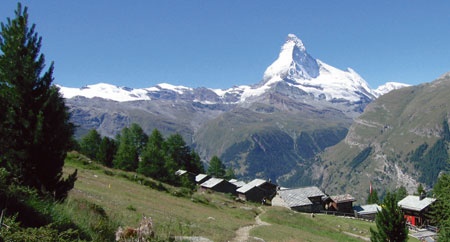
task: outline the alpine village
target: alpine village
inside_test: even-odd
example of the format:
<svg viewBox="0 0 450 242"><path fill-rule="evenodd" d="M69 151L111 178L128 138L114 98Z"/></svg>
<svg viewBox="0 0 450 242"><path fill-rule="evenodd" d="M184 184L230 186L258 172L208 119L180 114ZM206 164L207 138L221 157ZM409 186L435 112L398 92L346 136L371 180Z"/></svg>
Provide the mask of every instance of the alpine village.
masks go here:
<svg viewBox="0 0 450 242"><path fill-rule="evenodd" d="M101 83L76 89L53 84L53 64L47 63L41 50L46 41L36 32L40 27L29 22L28 8L19 3L11 18L2 21L0 35L0 207L0 241L373 241L450 241L450 176L448 172L450 133L450 73L444 74L436 80L413 86L400 83L388 83L376 89L370 89L366 82L353 70L341 70L312 57L300 39L289 33L278 57L264 72L261 82L251 86L237 86L224 90L192 88L162 84L143 90Z"/></svg>

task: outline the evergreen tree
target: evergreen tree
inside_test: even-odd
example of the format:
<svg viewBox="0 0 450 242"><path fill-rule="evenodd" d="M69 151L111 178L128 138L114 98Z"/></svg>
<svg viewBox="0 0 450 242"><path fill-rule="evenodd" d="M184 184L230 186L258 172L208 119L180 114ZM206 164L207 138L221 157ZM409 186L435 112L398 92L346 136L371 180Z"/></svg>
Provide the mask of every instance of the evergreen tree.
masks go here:
<svg viewBox="0 0 450 242"><path fill-rule="evenodd" d="M128 171L136 171L138 166L138 162L139 156L137 147L135 145L135 141L131 132L129 128L126 127L121 130L120 139L118 147L117 152L114 158L113 163L114 168L120 169Z"/></svg>
<svg viewBox="0 0 450 242"><path fill-rule="evenodd" d="M187 169L191 172L195 174L205 173L203 172L205 172L203 164L199 155L199 154L192 150L191 153L191 158L190 163Z"/></svg>
<svg viewBox="0 0 450 242"><path fill-rule="evenodd" d="M402 186L396 190L395 193L396 200L397 202L401 200L407 196L408 196L408 193L405 187L403 186Z"/></svg>
<svg viewBox="0 0 450 242"><path fill-rule="evenodd" d="M426 192L422 184L420 182L417 188L417 192L414 194L418 196L422 195L425 195L426 193Z"/></svg>
<svg viewBox="0 0 450 242"><path fill-rule="evenodd" d="M133 145L135 146L139 156L140 156L143 150L146 145L148 138L148 137L143 130L138 124L134 123L132 123L129 129Z"/></svg>
<svg viewBox="0 0 450 242"><path fill-rule="evenodd" d="M84 136L83 137L80 142L80 152L85 155L91 159L97 159L97 155L99 151L100 146L102 139L99 133L94 129L92 129Z"/></svg>
<svg viewBox="0 0 450 242"><path fill-rule="evenodd" d="M209 166L207 170L207 174L214 177L219 178L224 178L226 173L225 167L222 162L217 156L213 156L210 161Z"/></svg>
<svg viewBox="0 0 450 242"><path fill-rule="evenodd" d="M65 198L67 191L71 189L76 178L76 171L66 181L62 177L62 169L74 130L74 126L70 123L68 110L57 87L53 84L53 62L42 75L45 65L44 55L40 53L41 39L35 31L35 24L29 27L27 9L18 4L14 19L7 19L6 24L1 23L0 44L0 99L3 103L1 108L2 113L0 133L0 151L2 151L1 166L6 168L21 184L36 188L42 194L52 194L56 199L61 200Z"/></svg>
<svg viewBox="0 0 450 242"><path fill-rule="evenodd" d="M163 149L164 139L160 132L156 129L154 129L148 140L147 144L142 153L142 158L138 166L137 172L150 177L154 178L158 180L167 181L168 173L166 166L164 151Z"/></svg>
<svg viewBox="0 0 450 242"><path fill-rule="evenodd" d="M441 175L433 188L433 193L436 198L436 200L433 204L431 209L432 223L436 224L439 229L438 236L439 234L439 241L450 241L450 195L449 190L450 192L450 175L446 173Z"/></svg>
<svg viewBox="0 0 450 242"><path fill-rule="evenodd" d="M108 167L112 167L113 163L114 157L117 151L117 146L116 141L108 137L103 137L101 140L96 157L97 160L102 164Z"/></svg>
<svg viewBox="0 0 450 242"><path fill-rule="evenodd" d="M370 228L371 237L371 241L378 242L383 242L387 241L398 242L406 241L408 237L408 229L406 225L406 220L403 213L397 203L395 194L387 193L383 201L382 210L377 212L375 221L377 229L376 231Z"/></svg>

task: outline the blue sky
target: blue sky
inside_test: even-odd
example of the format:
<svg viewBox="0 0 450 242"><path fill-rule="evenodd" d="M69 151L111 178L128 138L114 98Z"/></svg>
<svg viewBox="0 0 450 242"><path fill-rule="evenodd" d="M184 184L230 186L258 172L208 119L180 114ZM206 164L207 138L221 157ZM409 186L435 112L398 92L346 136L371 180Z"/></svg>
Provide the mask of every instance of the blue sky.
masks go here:
<svg viewBox="0 0 450 242"><path fill-rule="evenodd" d="M302 1L298 0L271 1L241 0L178 0L137 0L133 1L99 0L62 1L58 0L30 0L21 2L28 7L31 22L37 23L36 30L43 38L42 52L46 57L47 63L55 61L55 83L70 87L76 87L103 82L137 88L150 87L162 82L191 87L228 88L236 85L255 84L260 81L266 68L277 58L280 48L289 33L296 34L304 43L310 55L340 69L353 68L374 88L388 81L405 82L413 85L431 81L450 70L450 1L421 1L417 0L377 1L345 0ZM7 17L12 17L18 2L8 0L2 2L0 10L0 21L4 23Z"/></svg>

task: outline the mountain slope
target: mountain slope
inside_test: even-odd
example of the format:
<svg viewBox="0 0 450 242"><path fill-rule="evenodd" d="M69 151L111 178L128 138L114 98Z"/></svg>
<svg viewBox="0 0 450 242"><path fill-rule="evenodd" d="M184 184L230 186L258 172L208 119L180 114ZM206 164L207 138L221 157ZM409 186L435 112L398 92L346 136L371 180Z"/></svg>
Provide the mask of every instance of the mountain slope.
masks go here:
<svg viewBox="0 0 450 242"><path fill-rule="evenodd" d="M345 138L340 143L324 152L321 156L321 161L316 164L314 169L324 171L316 181L321 181L323 187L330 191L355 191L355 195L364 200L367 196L367 190L371 182L375 188L383 191L401 186L405 186L410 192L415 191L419 183L429 187L433 185L440 171L446 168L448 156L446 144L450 141L448 125L450 109L450 72L433 82L405 88L390 92L368 105L363 114L355 120Z"/></svg>
<svg viewBox="0 0 450 242"><path fill-rule="evenodd" d="M224 90L201 88L192 88L162 84L149 88L135 89L104 84L90 85L80 89L60 87L72 114L72 121L78 126L77 133L79 137L91 129L97 129L102 135L113 136L123 128L134 122L139 123L148 134L156 127L165 135L179 133L191 144L206 162L214 155L220 156L227 165L232 165L238 175L248 178L260 177L274 180L289 173L297 166L306 167L310 165L310 158L327 147L334 145L344 138L354 118L358 117L367 105L382 93L370 89L365 81L353 70L342 71L312 57L307 51L301 40L291 33L281 48L279 56L266 70L261 82L252 86L237 86ZM398 87L391 84L390 88Z"/></svg>

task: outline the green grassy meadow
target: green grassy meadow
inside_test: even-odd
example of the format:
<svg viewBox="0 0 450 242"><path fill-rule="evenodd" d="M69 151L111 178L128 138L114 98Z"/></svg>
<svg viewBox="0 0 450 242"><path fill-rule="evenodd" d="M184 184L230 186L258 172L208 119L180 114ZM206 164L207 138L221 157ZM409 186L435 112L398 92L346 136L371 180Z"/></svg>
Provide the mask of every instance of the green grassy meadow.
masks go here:
<svg viewBox="0 0 450 242"><path fill-rule="evenodd" d="M78 179L68 198L64 203L56 205L56 209L72 219L76 225L97 241L111 241L118 226L127 227L137 227L143 215L152 217L157 241L167 241L173 236L201 236L216 241L228 241L234 239L236 230L244 226L255 224L255 217L261 212L258 208L259 204L237 202L231 195L216 193L190 192L186 189L173 187L132 173L107 168L91 162L82 155L73 152L68 155L65 167L65 172L71 172L78 168ZM313 218L308 214L294 212L288 209L273 207L264 207L265 213L260 215L261 220L272 225L256 227L250 231L250 236L264 239L266 241L364 241L359 236L366 238L370 237L369 227L375 227L375 223L353 219L319 214Z"/></svg>

